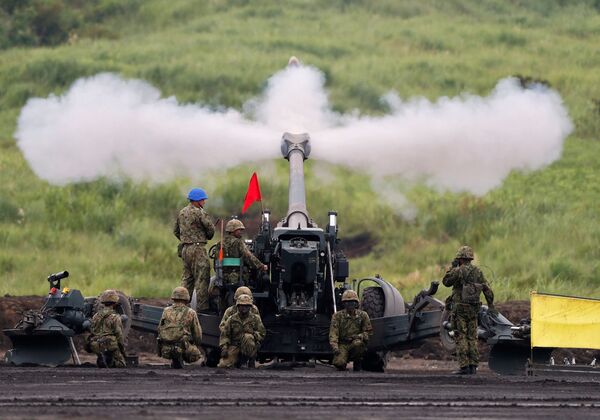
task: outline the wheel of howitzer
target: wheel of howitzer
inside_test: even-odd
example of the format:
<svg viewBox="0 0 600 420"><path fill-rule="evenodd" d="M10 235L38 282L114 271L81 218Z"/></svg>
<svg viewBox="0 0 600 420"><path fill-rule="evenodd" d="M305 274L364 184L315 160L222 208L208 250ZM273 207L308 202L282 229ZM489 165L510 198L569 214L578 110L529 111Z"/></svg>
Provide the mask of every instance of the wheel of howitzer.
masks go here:
<svg viewBox="0 0 600 420"><path fill-rule="evenodd" d="M363 290L362 297L362 309L368 314L370 318L378 318L383 317L385 309L385 298L383 290L379 287L368 287Z"/></svg>
<svg viewBox="0 0 600 420"><path fill-rule="evenodd" d="M383 317L385 309L385 298L383 290L379 287L368 287L363 290L362 297L362 309L368 314L371 319ZM382 352L368 351L365 355L362 366L365 371L378 372L383 372L387 364L388 358L388 352Z"/></svg>
<svg viewBox="0 0 600 420"><path fill-rule="evenodd" d="M118 296L119 300L116 310L119 314L127 316L127 320L123 322L123 333L124 337L127 337L131 326L132 318L132 310L131 305L129 299L123 292L117 291ZM99 299L95 299L94 306L93 314L97 313L101 309L102 305Z"/></svg>
<svg viewBox="0 0 600 420"><path fill-rule="evenodd" d="M440 325L440 339L443 347L449 352L454 353L456 349L456 342L454 337L450 336L450 330L445 327L444 324L446 322L450 322L451 312L446 308L445 308L441 318Z"/></svg>

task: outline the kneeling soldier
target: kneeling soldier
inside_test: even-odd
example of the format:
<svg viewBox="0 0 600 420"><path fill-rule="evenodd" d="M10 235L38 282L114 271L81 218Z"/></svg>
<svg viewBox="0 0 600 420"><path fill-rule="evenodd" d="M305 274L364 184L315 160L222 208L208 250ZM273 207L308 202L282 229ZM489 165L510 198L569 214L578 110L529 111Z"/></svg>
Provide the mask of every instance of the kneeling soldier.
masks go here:
<svg viewBox="0 0 600 420"><path fill-rule="evenodd" d="M367 348L367 344L372 331L371 323L367 313L358 309L359 302L357 293L352 290L346 290L342 296L342 301L344 305L344 309L337 312L332 317L329 336L330 345L334 353L333 365L340 371L346 370L346 365L349 361L353 361L353 368L356 372L362 369L362 360Z"/></svg>
<svg viewBox="0 0 600 420"><path fill-rule="evenodd" d="M125 359L125 352L123 330L121 316L116 312L115 308L119 301L119 297L115 290L107 290L100 296L100 301L104 306L93 317L91 323L91 333L88 338L86 349L91 352L97 354L97 366L101 368L120 368L126 366Z"/></svg>
<svg viewBox="0 0 600 420"><path fill-rule="evenodd" d="M229 318L237 312L237 304L234 303L234 305L230 306L225 312L220 323L219 328L221 332L222 332L226 322ZM240 295L247 295L252 297L252 292L247 286L241 286L236 289L234 296L236 302ZM260 315L259 310L253 303L250 312L253 314Z"/></svg>
<svg viewBox="0 0 600 420"><path fill-rule="evenodd" d="M172 360L171 367L178 369L183 368L184 362L191 363L198 361L201 357L201 352L197 346L201 346L202 332L196 312L187 306L190 299L188 290L184 287L175 287L172 294L173 305L164 309L158 328L158 353L161 357Z"/></svg>
<svg viewBox="0 0 600 420"><path fill-rule="evenodd" d="M230 368L234 366L243 367L247 366L253 368L255 367L255 360L259 346L266 334L264 326L261 320L260 315L251 313L252 303L252 297L243 294L238 297L236 302L237 312L227 319L222 329L220 338L221 358L218 367Z"/></svg>

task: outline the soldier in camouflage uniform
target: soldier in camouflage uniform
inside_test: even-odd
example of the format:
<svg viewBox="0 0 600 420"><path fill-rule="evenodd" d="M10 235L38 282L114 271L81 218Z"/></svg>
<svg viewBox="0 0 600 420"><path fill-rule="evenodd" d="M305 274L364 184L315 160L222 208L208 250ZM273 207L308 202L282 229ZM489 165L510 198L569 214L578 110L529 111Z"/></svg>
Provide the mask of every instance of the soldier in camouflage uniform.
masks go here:
<svg viewBox="0 0 600 420"><path fill-rule="evenodd" d="M225 230L227 234L223 240L223 256L226 258L241 258L244 263L262 271L267 271L268 267L264 264L253 254L252 254L243 241L242 237L245 227L241 221L237 219L232 219L226 223ZM223 273L225 284L238 284L240 280L239 275L239 270L234 267L223 267Z"/></svg>
<svg viewBox="0 0 600 420"><path fill-rule="evenodd" d="M241 221L237 219L233 219L228 221L225 227L226 234L222 241L223 257L226 259L240 259L240 266L225 266L222 268L223 288L220 293L221 299L220 305L221 311L230 304L235 301L227 293L231 293L232 287L237 287L240 283L240 270L249 266L262 271L267 271L268 267L264 264L254 255L250 251L247 247L242 238L245 227Z"/></svg>
<svg viewBox="0 0 600 420"><path fill-rule="evenodd" d="M189 293L186 288L181 286L174 289L171 297L174 303L173 305L165 308L158 326L158 353L161 357L172 360L171 367L178 369L183 368L183 362L192 363L198 361L201 357L201 352L198 347L201 345L202 335L201 327L196 312L187 306L190 299Z"/></svg>
<svg viewBox="0 0 600 420"><path fill-rule="evenodd" d="M195 288L197 295L197 311L203 311L208 310L209 306L208 288L210 280L210 262L205 247L207 242L214 236L215 228L210 218L203 208L208 197L205 191L199 188L194 188L188 193L189 204L180 211L174 226L174 234L180 241L179 250L183 263L182 286L186 288L191 297Z"/></svg>
<svg viewBox="0 0 600 420"><path fill-rule="evenodd" d="M228 368L235 366L254 368L256 355L261 343L265 337L266 331L259 315L251 313L252 303L252 297L243 294L238 297L236 303L238 312L234 314L226 321L220 336L221 359L217 367Z"/></svg>
<svg viewBox="0 0 600 420"><path fill-rule="evenodd" d="M234 304L225 311L219 326L220 331L222 332L224 328L226 321L233 315L237 312L237 304ZM247 286L241 286L236 289L234 296L235 301L242 295L247 295L252 297L252 292ZM253 303L250 312L253 314L260 315L259 310Z"/></svg>
<svg viewBox="0 0 600 420"><path fill-rule="evenodd" d="M362 368L362 360L367 348L368 341L372 332L372 327L368 314L364 311L358 309L359 301L358 296L354 290L346 290L342 296L342 301L344 305L344 309L337 312L332 317L329 336L329 341L334 354L333 364L340 371L346 370L346 366L349 361L353 361L353 369L359 372Z"/></svg>
<svg viewBox="0 0 600 420"><path fill-rule="evenodd" d="M115 290L106 290L100 297L100 301L104 306L93 316L90 329L91 333L88 337L86 345L87 350L97 355L97 366L101 368L121 368L126 366L125 357L125 351L123 329L121 317L116 311L115 308L119 301L119 297Z"/></svg>
<svg viewBox="0 0 600 420"><path fill-rule="evenodd" d="M452 315L454 327L456 334L456 352L460 369L454 373L461 374L476 374L479 359L477 329L478 315L481 303L479 294L484 293L491 314L497 313L493 305L494 296L483 274L479 268L471 264L474 257L472 249L468 246L462 246L458 251L455 259L443 278L443 284L448 287L452 287L452 295L450 300L452 307Z"/></svg>

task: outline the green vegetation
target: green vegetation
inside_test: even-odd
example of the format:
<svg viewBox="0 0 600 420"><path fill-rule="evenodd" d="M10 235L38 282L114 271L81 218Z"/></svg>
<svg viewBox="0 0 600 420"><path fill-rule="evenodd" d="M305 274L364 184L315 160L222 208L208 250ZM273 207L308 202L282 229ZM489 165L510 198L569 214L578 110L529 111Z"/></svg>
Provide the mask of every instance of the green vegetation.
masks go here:
<svg viewBox="0 0 600 420"><path fill-rule="evenodd" d="M500 299L526 298L530 289L600 297L600 141L600 1L525 0L373 1L361 0L315 1L218 0L128 1L27 1L20 11L9 7L17 2L0 0L0 93L0 294L40 294L46 292L45 274L67 268L73 273L69 284L91 294L112 286L138 296L166 296L181 274L170 225L190 185L205 185L212 196L207 210L217 217L238 213L251 171L258 169L266 202L278 218L285 210L287 179L285 162L262 162L194 180L183 179L160 185L99 181L62 187L48 185L33 174L12 139L20 109L30 97L60 94L77 78L106 71L148 80L168 96L174 95L181 101L239 108L246 100L260 93L266 79L295 55L325 71L335 109L375 114L384 112L379 98L392 88L405 97L420 95L432 99L464 93L487 94L500 79L513 74L548 82L564 99L577 129L567 142L562 159L543 171L527 174L513 173L501 187L480 198L465 194L439 193L423 186L402 186L407 196L419 210L415 221L407 222L377 196L365 175L309 161L308 174L309 211L323 225L327 210L334 207L340 213L341 237L351 238L367 231L378 241L370 254L351 261L352 277L379 273L398 284L408 299L432 279L439 279L459 244L470 243ZM33 25L42 10L53 10L57 35L43 40Z"/></svg>

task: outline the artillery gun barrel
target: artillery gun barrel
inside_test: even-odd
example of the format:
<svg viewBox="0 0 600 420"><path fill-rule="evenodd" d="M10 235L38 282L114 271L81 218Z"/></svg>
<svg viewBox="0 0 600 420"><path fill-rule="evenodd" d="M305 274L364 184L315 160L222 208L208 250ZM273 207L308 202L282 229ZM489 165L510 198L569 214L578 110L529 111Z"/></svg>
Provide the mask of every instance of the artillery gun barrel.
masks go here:
<svg viewBox="0 0 600 420"><path fill-rule="evenodd" d="M306 206L306 199L304 177L304 160L308 158L311 148L310 141L310 137L307 133L299 134L283 133L281 149L284 158L288 160L290 165L289 180L289 187L288 210L285 224L287 227L300 229L307 228L309 224L309 218Z"/></svg>

